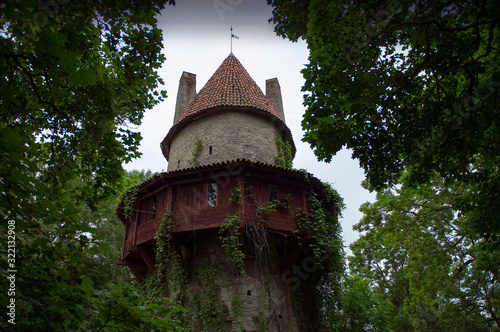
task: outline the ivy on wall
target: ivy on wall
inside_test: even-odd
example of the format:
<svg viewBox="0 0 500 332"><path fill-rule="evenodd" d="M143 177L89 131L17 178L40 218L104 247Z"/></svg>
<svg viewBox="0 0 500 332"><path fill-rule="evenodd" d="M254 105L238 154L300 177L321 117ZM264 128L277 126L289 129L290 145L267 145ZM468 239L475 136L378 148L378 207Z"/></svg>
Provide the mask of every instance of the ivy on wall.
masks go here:
<svg viewBox="0 0 500 332"><path fill-rule="evenodd" d="M227 216L224 220L219 230L219 236L222 248L223 248L226 254L226 259L230 262L234 263L242 276L246 276L244 264L245 255L241 249L241 236L240 219L237 210L235 213ZM238 209L241 204L242 192L241 185L237 184L231 193L230 200Z"/></svg>
<svg viewBox="0 0 500 332"><path fill-rule="evenodd" d="M289 194L285 194L278 197L280 198L270 200L270 201L258 207L257 211L257 215L262 219L266 219L269 218L270 214L279 210L280 209L290 209L290 205L291 195Z"/></svg>
<svg viewBox="0 0 500 332"><path fill-rule="evenodd" d="M301 237L301 231L311 232L313 241L303 242L304 250L299 259L297 264L301 265L304 258L313 258L319 269L302 281L292 297L292 305L302 323L303 330L308 331L325 328L328 321L327 317L338 307L338 296L340 281L344 272L343 257L344 257L339 220L343 206L342 197L328 184L324 183L321 191L310 187L307 194L309 209L299 210L297 217L300 232L281 235ZM155 237L157 246L156 253L156 270L146 278L144 286L151 299L161 300L165 296L179 295L176 299L186 307L186 311L180 314L187 329L200 330L220 331L227 327L224 318L228 316L230 311L234 312L235 325L241 318L241 300L236 293L229 306L220 299L221 276L217 274L215 262L209 257L198 259L202 266L191 272L193 280L187 283L185 270L182 265L182 260L177 251L173 249L171 239L172 219L166 216L162 220ZM237 184L232 191L229 199L234 209L225 219L219 230L219 239L227 262L237 267L240 276L247 276L245 269L245 254L242 249L244 236L252 241L258 257L260 249L264 250L262 257L266 255L266 245L269 245L269 230L265 227L270 221L270 216L274 211L290 209L291 195L280 195L279 199L275 199L263 204L255 200L255 196L251 194L251 186L246 187L244 182ZM243 200L243 188L245 188L245 198L253 199L256 207L255 225L242 229L238 212ZM268 322L261 311L253 320L258 321L267 329ZM314 310L317 317L310 317L310 308L324 308L320 310ZM269 295L264 295L263 302L269 301ZM235 282L230 278L226 281L230 284ZM255 233L249 233L249 228L253 228ZM311 183L307 176L306 182Z"/></svg>
<svg viewBox="0 0 500 332"><path fill-rule="evenodd" d="M152 303L163 298L167 295L171 296L186 283L186 274L182 264L182 259L177 251L172 248L172 237L171 230L173 226L173 222L170 216L165 214L162 219L154 237L156 242L155 263L155 271L146 277L143 287L147 299Z"/></svg>
<svg viewBox="0 0 500 332"><path fill-rule="evenodd" d="M307 197L310 207L309 211L301 210L296 214L300 231L311 231L314 241L308 245L312 252L312 258L318 269L318 273L300 283L293 297L300 321L305 331L322 330L332 330L330 323L335 312L340 306L340 283L345 271L344 260L344 252L339 219L344 206L343 200L337 191L329 183L323 183L323 192L320 194L310 188ZM304 311L305 307L323 308L312 313ZM304 305L304 298L308 298L311 303Z"/></svg>
<svg viewBox="0 0 500 332"><path fill-rule="evenodd" d="M230 215L226 217L219 230L219 236L224 250L226 254L226 259L236 265L239 271L242 276L246 276L244 264L245 255L241 249L241 237L240 220L238 215Z"/></svg>
<svg viewBox="0 0 500 332"><path fill-rule="evenodd" d="M192 155L192 159L190 159L189 158L188 163L193 167L199 166L199 160L197 159L200 155L203 148L202 140L200 139L196 139L194 142L194 149Z"/></svg>
<svg viewBox="0 0 500 332"><path fill-rule="evenodd" d="M273 199L266 203L257 206L256 215L254 225L246 227L246 232L248 239L252 242L257 261L266 261L270 251L269 236L269 230L265 227L272 225L270 218L271 214L279 210L286 210L290 209L290 205L291 195L287 194L288 195L282 195L277 199ZM253 196L255 206L258 204Z"/></svg>
<svg viewBox="0 0 500 332"><path fill-rule="evenodd" d="M135 186L126 191L126 192L123 196L122 201L124 206L123 209L123 215L125 220L130 221L131 221L132 217L134 214L133 208L137 200L138 186Z"/></svg>
<svg viewBox="0 0 500 332"><path fill-rule="evenodd" d="M157 245L155 263L155 272L148 274L143 285L143 291L149 303L155 303L169 301L166 297L176 295L175 301L183 305L174 318L182 323L184 328L179 331L224 331L224 318L228 311L227 306L219 298L220 288L216 280L218 279L215 262L211 262L209 257L202 257L200 267L193 271L193 282L188 286L185 270L181 263L181 258L171 245L171 233L172 223L171 218L167 217L161 223L155 237Z"/></svg>
<svg viewBox="0 0 500 332"><path fill-rule="evenodd" d="M242 300L236 292L233 297L231 301L231 309L233 313L235 321L237 322L237 325L241 332L242 330L243 332L243 325L241 308L240 306L243 301Z"/></svg>
<svg viewBox="0 0 500 332"><path fill-rule="evenodd" d="M242 276L246 276L246 272L244 266L245 255L241 249L242 243L242 231L240 225L241 221L238 215L238 210L234 214L227 215L219 230L219 236L228 261L234 263ZM255 250L255 254L260 258L265 250L269 245L267 237L267 231L264 226L264 223L269 222L268 219L271 213L275 212L279 209L289 209L290 205L291 195L283 195L279 199L275 199L263 204L258 207L254 226L247 230L248 238L253 242ZM230 202L237 207L241 206L242 192L242 187L238 183L230 194ZM248 197L253 199L255 204L255 198L251 193Z"/></svg>
<svg viewBox="0 0 500 332"><path fill-rule="evenodd" d="M216 281L217 277L216 267L214 262L209 262L209 258L205 258L208 259L203 264L195 273L195 279L193 284L197 286L190 289L187 293L187 318L185 322L190 331L224 331L224 317L228 310L227 306L219 298L220 287Z"/></svg>
<svg viewBox="0 0 500 332"><path fill-rule="evenodd" d="M280 133L276 138L275 142L277 147L278 153L275 157L275 165L280 167L287 168L292 168L293 157L291 145L287 139L286 141Z"/></svg>
<svg viewBox="0 0 500 332"><path fill-rule="evenodd" d="M227 306L217 297L220 291L219 286L216 282L217 278L215 263L206 258L201 267L194 271L194 278L192 286L188 286L186 272L182 264L182 259L180 255L172 246L172 232L173 222L171 217L165 214L162 218L154 238L156 242L155 259L155 271L147 275L142 286L142 291L148 303L158 303L171 301L166 296L174 297L175 302L183 304L184 308L180 307L173 318L183 322L185 330L180 327L179 331L224 331L224 318L228 311Z"/></svg>
<svg viewBox="0 0 500 332"><path fill-rule="evenodd" d="M267 321L264 317L265 312L269 309L270 291L269 281L267 277L264 283L264 290L261 295L258 301L261 307L256 315L252 317L254 321L256 321L260 323L262 332L268 332L269 330L269 325Z"/></svg>

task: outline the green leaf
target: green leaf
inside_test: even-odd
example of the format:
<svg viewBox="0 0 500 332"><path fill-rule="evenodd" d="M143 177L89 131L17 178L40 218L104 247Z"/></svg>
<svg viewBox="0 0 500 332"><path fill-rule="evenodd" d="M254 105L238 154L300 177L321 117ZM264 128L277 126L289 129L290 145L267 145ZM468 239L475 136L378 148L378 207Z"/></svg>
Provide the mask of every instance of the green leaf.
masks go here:
<svg viewBox="0 0 500 332"><path fill-rule="evenodd" d="M80 286L81 290L88 294L92 293L93 291L93 281L88 277L83 277Z"/></svg>

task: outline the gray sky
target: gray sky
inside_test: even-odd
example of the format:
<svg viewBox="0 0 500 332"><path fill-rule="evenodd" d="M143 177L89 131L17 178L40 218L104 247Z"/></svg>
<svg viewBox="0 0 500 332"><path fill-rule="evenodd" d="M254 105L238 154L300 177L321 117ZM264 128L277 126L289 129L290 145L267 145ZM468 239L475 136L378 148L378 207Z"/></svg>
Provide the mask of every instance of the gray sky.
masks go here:
<svg viewBox="0 0 500 332"><path fill-rule="evenodd" d="M167 170L167 162L160 151L160 143L172 125L179 79L183 71L191 72L197 75L197 92L201 89L230 52L230 27L233 26L233 32L240 39L233 39L233 52L261 89L265 92L265 79L277 77L281 87L286 123L291 130L297 150L293 165L297 169L305 169L316 177L333 185L344 199L346 205L341 222L343 229L343 238L346 245L357 239L359 233L352 231L352 225L358 222L362 215L358 209L362 203L374 200L375 196L361 187L364 174L357 161L351 159L349 151L342 150L329 164L318 161L309 145L301 141L303 134L301 127L302 116L305 111L301 90L304 80L300 72L307 62L308 52L306 42L293 43L276 36L268 20L271 16L271 7L267 7L266 0L178 0L176 6L167 7L158 19L164 38L164 53L167 59L159 73L166 83L161 89L167 90L168 98L153 109L146 112L142 125L138 128L143 138L140 149L143 156L124 166L128 169L147 169L157 171Z"/></svg>

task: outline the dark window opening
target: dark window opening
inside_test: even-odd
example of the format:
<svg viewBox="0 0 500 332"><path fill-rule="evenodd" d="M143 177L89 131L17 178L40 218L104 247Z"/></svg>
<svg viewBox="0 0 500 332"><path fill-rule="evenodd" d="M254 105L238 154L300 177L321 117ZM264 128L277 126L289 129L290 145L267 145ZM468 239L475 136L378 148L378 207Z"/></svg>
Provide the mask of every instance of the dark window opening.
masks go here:
<svg viewBox="0 0 500 332"><path fill-rule="evenodd" d="M215 207L217 202L217 183L215 182L210 182L208 185L208 207Z"/></svg>
<svg viewBox="0 0 500 332"><path fill-rule="evenodd" d="M152 215L152 219L155 219L156 218L157 210L157 199L158 199L157 195L154 195L153 200Z"/></svg>
<svg viewBox="0 0 500 332"><path fill-rule="evenodd" d="M251 296L251 290L247 290L247 296Z"/></svg>
<svg viewBox="0 0 500 332"><path fill-rule="evenodd" d="M273 184L269 184L269 201L276 200L278 199L278 196L277 185Z"/></svg>
<svg viewBox="0 0 500 332"><path fill-rule="evenodd" d="M178 160L177 166L179 169L180 165L180 160Z"/></svg>
<svg viewBox="0 0 500 332"><path fill-rule="evenodd" d="M212 146L209 146L209 153L211 156L212 152Z"/></svg>

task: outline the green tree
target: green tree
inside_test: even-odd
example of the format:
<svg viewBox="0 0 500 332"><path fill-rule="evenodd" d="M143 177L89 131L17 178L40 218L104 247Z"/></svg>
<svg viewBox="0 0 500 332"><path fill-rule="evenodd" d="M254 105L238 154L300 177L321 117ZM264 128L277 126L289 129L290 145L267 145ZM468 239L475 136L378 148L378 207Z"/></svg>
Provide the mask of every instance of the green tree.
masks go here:
<svg viewBox="0 0 500 332"><path fill-rule="evenodd" d="M377 292L371 287L369 280L357 275L351 275L347 274L342 282L341 311L334 316L334 327L335 331L389 331L390 323L391 302L384 295Z"/></svg>
<svg viewBox="0 0 500 332"><path fill-rule="evenodd" d="M495 0L464 1L390 1L310 0L304 1L282 0L267 0L274 7L271 21L276 23L276 33L293 41L302 38L306 40L310 53L309 62L303 70L306 112L302 124L305 133L304 140L310 143L319 159L328 161L343 147L349 148L365 170L371 189L381 189L395 183L403 170L409 170L408 183L426 183L436 171L450 182L458 181L468 185L470 189L462 201L456 201L457 206L463 213L467 213L476 232L495 241L499 240L500 230L500 131L499 127L500 71L500 11Z"/></svg>
<svg viewBox="0 0 500 332"><path fill-rule="evenodd" d="M390 326L392 330L403 331L419 330L424 331L491 331L500 330L500 320L498 314L500 307L500 285L499 281L500 251L487 240L469 232L469 223L466 216L453 208L453 201L461 197L470 189L464 186L448 186L442 178L436 176L427 184L414 188L405 184L395 186L378 193L376 202L364 204L361 209L364 215L361 221L354 228L364 234L351 245L353 256L349 257L351 270L354 275L366 278L378 293L386 297L392 304Z"/></svg>
<svg viewBox="0 0 500 332"><path fill-rule="evenodd" d="M88 277L92 280L95 290L105 288L107 283L117 283L121 282L130 283L130 270L125 266L116 265L116 260L122 256L124 233L124 226L115 215L116 209L124 192L133 187L151 178L153 174L150 170L144 171L133 170L131 171L124 171L120 181L116 187L116 194L108 197L104 200L93 210L85 206L80 213L80 218L87 221L91 228L92 240L84 258L84 267L82 267L82 274Z"/></svg>
<svg viewBox="0 0 500 332"><path fill-rule="evenodd" d="M110 285L96 293L96 296L91 298L94 301L88 305L95 311L81 326L81 330L94 331L174 331L187 332L182 327L180 321L172 318L177 316L179 312L183 312L184 308L166 298L152 303L145 300L145 298L137 295L135 287L127 284L120 284L116 286Z"/></svg>
<svg viewBox="0 0 500 332"><path fill-rule="evenodd" d="M4 309L14 297L16 329L29 331L52 330L79 330L85 327L89 309L98 310L92 279L85 275L86 258L94 247L101 245L99 230L81 215L88 209L95 210L100 202L116 192L123 174L122 163L137 157L140 134L132 129L141 123L144 111L153 107L165 96L165 92L156 89L162 81L157 72L163 61L161 32L156 26L156 17L167 1L128 2L55 0L51 1L9 1L0 5L0 153L0 213L3 220L1 233L0 264L2 273L0 304ZM9 225L15 233L16 260L7 261ZM15 296L7 296L8 282L6 277L15 274ZM13 327L7 320L2 320L2 328ZM151 319L145 312L142 318Z"/></svg>

